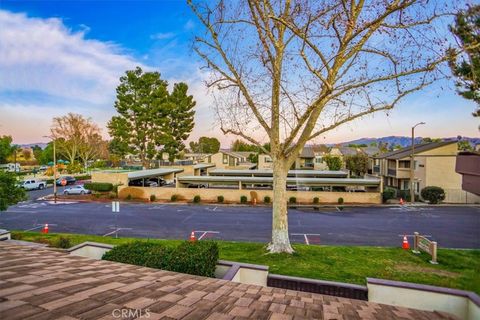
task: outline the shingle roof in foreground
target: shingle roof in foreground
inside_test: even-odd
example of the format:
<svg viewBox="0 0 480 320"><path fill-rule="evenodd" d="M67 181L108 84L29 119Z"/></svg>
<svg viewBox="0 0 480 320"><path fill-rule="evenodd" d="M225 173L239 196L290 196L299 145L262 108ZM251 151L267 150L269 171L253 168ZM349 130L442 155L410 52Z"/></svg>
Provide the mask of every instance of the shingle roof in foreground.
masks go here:
<svg viewBox="0 0 480 320"><path fill-rule="evenodd" d="M105 261L99 261L76 256L71 256L63 252L45 248L21 246L0 241L0 320L19 319L121 319L112 311L126 308L144 310L149 309L149 319L313 319L449 319L448 315L436 312L435 313L310 293L238 283L171 272Z"/></svg>

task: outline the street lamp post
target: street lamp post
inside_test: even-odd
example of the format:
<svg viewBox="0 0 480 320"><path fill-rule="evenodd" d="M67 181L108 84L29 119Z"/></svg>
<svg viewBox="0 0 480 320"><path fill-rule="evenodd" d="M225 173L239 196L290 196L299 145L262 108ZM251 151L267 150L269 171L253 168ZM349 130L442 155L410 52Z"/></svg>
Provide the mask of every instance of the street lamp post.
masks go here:
<svg viewBox="0 0 480 320"><path fill-rule="evenodd" d="M415 192L414 187L415 189L414 172L414 154L415 150L414 143L414 131L417 126L427 124L424 122L420 122L416 124L411 128L411 149L410 176L410 198L411 196L410 202L413 203L415 202Z"/></svg>
<svg viewBox="0 0 480 320"><path fill-rule="evenodd" d="M54 198L54 203L57 203L57 187L56 183L57 175L57 171L56 164L57 166L56 159L56 147L55 138L51 136L44 136L45 138L49 138L52 140L53 144L53 164L54 162L53 168L53 172L54 176L53 180Z"/></svg>

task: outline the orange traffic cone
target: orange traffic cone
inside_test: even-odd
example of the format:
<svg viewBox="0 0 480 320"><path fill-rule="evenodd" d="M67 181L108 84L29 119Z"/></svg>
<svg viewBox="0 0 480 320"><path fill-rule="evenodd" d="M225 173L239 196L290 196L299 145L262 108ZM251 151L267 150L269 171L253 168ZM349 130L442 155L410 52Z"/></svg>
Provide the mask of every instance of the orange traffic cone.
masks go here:
<svg viewBox="0 0 480 320"><path fill-rule="evenodd" d="M406 236L405 234L403 238L402 249L406 250L410 249L410 246Z"/></svg>
<svg viewBox="0 0 480 320"><path fill-rule="evenodd" d="M43 229L43 233L47 234L49 230L48 224L45 224L44 228Z"/></svg>
<svg viewBox="0 0 480 320"><path fill-rule="evenodd" d="M192 231L190 237L190 242L195 242L196 240L195 234L194 231Z"/></svg>
<svg viewBox="0 0 480 320"><path fill-rule="evenodd" d="M400 205L404 205L404 201L403 198L400 198Z"/></svg>

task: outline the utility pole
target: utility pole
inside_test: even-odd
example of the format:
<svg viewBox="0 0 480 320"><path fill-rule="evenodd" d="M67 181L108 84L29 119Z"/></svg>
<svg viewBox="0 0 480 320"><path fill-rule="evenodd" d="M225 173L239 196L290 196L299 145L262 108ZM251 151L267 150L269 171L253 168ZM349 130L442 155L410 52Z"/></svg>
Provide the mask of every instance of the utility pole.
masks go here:
<svg viewBox="0 0 480 320"><path fill-rule="evenodd" d="M43 137L51 139L53 143L53 181L54 199L54 203L57 203L57 186L56 182L57 178L57 170L56 151L56 145L55 138L52 136L43 136Z"/></svg>
<svg viewBox="0 0 480 320"><path fill-rule="evenodd" d="M411 196L410 202L413 203L415 202L415 192L414 187L415 189L414 168L414 155L415 149L414 144L415 146L414 139L415 141L414 131L417 126L425 124L425 122L421 122L416 124L411 128L411 147L410 168L410 198Z"/></svg>

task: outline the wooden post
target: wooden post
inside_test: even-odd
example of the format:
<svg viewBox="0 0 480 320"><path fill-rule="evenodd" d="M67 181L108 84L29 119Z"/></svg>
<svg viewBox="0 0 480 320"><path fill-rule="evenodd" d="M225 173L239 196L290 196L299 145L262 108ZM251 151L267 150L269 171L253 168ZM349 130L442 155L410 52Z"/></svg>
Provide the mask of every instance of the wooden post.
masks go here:
<svg viewBox="0 0 480 320"><path fill-rule="evenodd" d="M419 234L418 232L414 232L414 247L412 251L413 253L417 254L421 253L420 252L418 248L418 240Z"/></svg>
<svg viewBox="0 0 480 320"><path fill-rule="evenodd" d="M431 243L431 254L432 258L430 262L432 264L438 264L437 259L437 242L433 241Z"/></svg>

